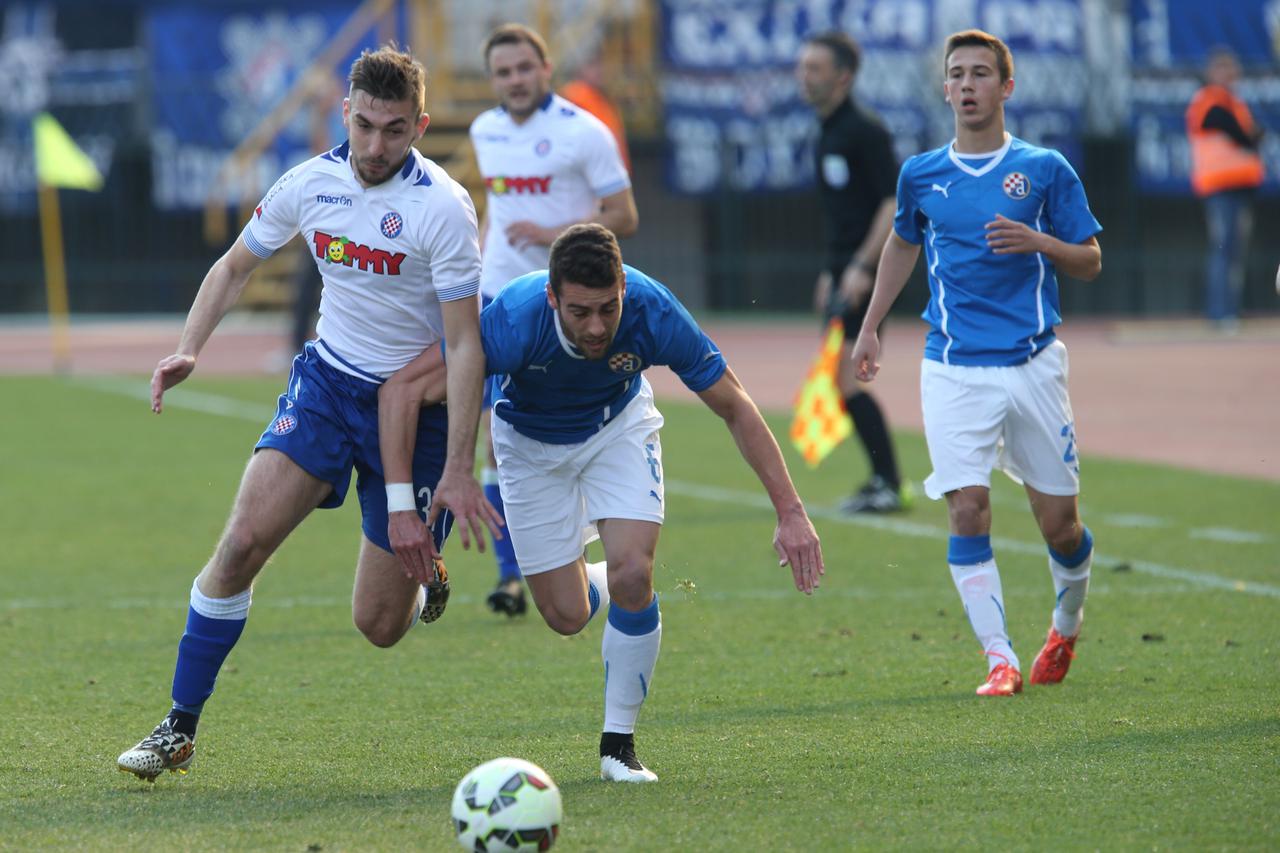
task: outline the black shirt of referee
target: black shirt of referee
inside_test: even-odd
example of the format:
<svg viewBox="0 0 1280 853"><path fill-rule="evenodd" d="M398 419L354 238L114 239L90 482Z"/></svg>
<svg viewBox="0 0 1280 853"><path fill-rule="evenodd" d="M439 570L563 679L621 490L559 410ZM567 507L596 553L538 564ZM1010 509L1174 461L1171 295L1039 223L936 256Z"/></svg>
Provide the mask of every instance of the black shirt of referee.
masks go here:
<svg viewBox="0 0 1280 853"><path fill-rule="evenodd" d="M846 336L851 340L858 335L868 299L855 306L843 306L838 296L842 274L865 239L878 209L884 200L895 196L898 170L890 135L879 118L847 97L832 113L822 120L815 161L823 214L825 246L825 267L832 276L832 297L828 305L827 317L843 316Z"/></svg>

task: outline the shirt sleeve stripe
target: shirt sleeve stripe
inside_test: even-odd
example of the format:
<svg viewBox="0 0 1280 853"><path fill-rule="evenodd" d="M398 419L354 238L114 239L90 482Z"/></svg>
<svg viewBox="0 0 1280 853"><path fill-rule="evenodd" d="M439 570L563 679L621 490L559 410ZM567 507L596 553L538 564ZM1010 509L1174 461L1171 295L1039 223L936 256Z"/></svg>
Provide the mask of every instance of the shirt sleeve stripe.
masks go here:
<svg viewBox="0 0 1280 853"><path fill-rule="evenodd" d="M630 179L623 178L623 179L599 188L593 189L593 192L597 198L603 198L621 191L631 186Z"/></svg>
<svg viewBox="0 0 1280 853"><path fill-rule="evenodd" d="M242 233L242 238L247 248L253 253L259 257L265 259L270 257L275 251L266 247L253 235L250 227L247 224Z"/></svg>
<svg viewBox="0 0 1280 853"><path fill-rule="evenodd" d="M471 297L478 293L479 287L479 278L469 282L441 289L437 289L437 296L440 302L450 301L454 301Z"/></svg>

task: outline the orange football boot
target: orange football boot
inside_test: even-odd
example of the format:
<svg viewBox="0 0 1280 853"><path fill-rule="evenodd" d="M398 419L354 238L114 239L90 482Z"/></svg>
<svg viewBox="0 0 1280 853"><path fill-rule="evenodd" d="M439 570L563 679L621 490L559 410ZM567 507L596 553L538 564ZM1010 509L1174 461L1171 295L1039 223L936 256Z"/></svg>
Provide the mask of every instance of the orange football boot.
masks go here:
<svg viewBox="0 0 1280 853"><path fill-rule="evenodd" d="M1045 644L1036 657L1031 671L1030 682L1035 685L1056 684L1063 680L1075 655L1073 649L1078 636L1066 637L1060 634L1056 629L1051 627Z"/></svg>
<svg viewBox="0 0 1280 853"><path fill-rule="evenodd" d="M1023 687L1023 680L1019 671L1009 663L1001 663L991 670L985 682L976 689L976 694L980 696L1010 696L1021 692Z"/></svg>

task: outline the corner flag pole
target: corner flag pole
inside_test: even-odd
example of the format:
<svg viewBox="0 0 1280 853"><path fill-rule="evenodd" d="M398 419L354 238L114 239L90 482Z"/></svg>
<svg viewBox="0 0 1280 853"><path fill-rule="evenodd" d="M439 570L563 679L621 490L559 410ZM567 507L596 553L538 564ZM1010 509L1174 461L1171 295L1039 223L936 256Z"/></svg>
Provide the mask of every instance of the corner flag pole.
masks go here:
<svg viewBox="0 0 1280 853"><path fill-rule="evenodd" d="M41 229L47 300L47 308L50 320L55 370L59 373L67 373L70 369L69 312L60 211L57 188L38 181L38 204Z"/></svg>
<svg viewBox="0 0 1280 853"><path fill-rule="evenodd" d="M55 370L64 374L70 370L69 308L62 226L58 197L58 187L96 191L102 188L103 179L95 164L75 143L53 116L42 112L33 118L33 139L35 154L37 192L42 241L48 311L51 324Z"/></svg>

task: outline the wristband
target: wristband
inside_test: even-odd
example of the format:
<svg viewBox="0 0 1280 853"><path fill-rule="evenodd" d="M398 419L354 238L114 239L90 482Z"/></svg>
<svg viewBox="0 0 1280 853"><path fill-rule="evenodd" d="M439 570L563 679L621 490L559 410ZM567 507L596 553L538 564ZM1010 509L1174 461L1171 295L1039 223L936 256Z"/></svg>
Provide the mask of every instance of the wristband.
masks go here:
<svg viewBox="0 0 1280 853"><path fill-rule="evenodd" d="M386 483L387 512L417 511L413 485L409 483Z"/></svg>

